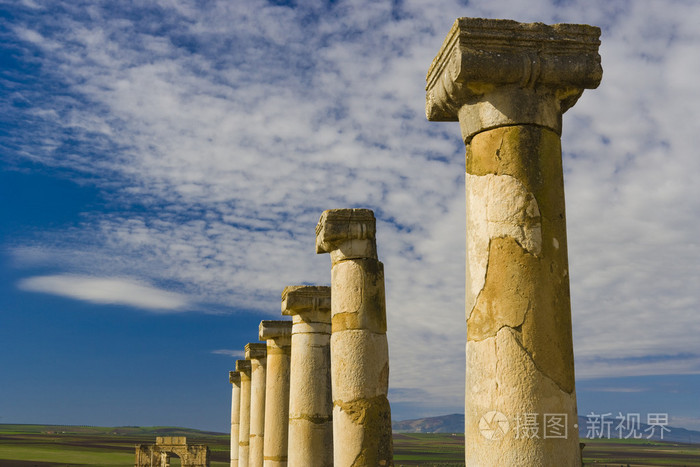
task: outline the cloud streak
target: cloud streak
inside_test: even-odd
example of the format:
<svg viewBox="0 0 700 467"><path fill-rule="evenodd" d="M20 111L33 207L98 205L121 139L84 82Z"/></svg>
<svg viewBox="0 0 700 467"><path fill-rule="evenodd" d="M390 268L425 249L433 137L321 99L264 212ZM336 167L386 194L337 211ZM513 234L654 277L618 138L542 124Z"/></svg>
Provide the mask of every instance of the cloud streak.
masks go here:
<svg viewBox="0 0 700 467"><path fill-rule="evenodd" d="M222 355L232 357L238 359L244 359L245 357L245 352L243 351L238 350L222 349L217 349L219 350L214 350L210 353L217 355Z"/></svg>
<svg viewBox="0 0 700 467"><path fill-rule="evenodd" d="M164 290L126 278L104 278L76 275L50 275L25 278L18 282L18 287L23 291L46 293L102 305L123 305L161 312L174 312L185 311L189 304L187 298L180 294Z"/></svg>

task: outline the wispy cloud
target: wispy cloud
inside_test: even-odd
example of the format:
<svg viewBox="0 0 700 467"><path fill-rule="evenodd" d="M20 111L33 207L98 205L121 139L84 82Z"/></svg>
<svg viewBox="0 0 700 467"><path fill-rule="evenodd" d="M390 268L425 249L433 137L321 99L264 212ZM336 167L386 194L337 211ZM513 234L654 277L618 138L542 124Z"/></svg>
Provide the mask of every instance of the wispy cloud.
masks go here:
<svg viewBox="0 0 700 467"><path fill-rule="evenodd" d="M669 355L655 354L643 357L609 358L600 356L579 358L576 374L577 378L583 379L614 377L661 375L685 375L700 374L700 356L693 354L681 354Z"/></svg>
<svg viewBox="0 0 700 467"><path fill-rule="evenodd" d="M259 0L247 2L214 2L199 10L177 1L143 7L94 2L87 9L71 2L52 2L51 11L39 8L17 13L11 36L14 51L41 69L32 80L14 80L1 114L27 123L5 138L6 156L20 165L26 160L63 169L100 187L112 203L109 212L86 212L81 226L21 240L14 250L18 258L62 267L82 277L141 274L153 282L177 284L181 299L278 315L281 288L292 283L329 283L329 260L313 253L314 226L322 210L337 207L369 207L378 215L378 249L386 270L392 386L418 394L424 380L441 381L430 390L438 399L462 406L464 359L464 150L457 125L424 121L424 74L453 21L458 16L504 17L525 21L593 23L602 26L603 81L599 89L585 92L578 104L565 115L563 139L575 347L579 376L686 373L700 370L700 361L678 357L659 364L624 359L655 355L678 355L697 345L700 272L699 268L700 193L697 122L700 118L700 98L693 78L700 74L700 4L691 2L505 1L442 2L440 9L422 2L353 1L285 6Z"/></svg>
<svg viewBox="0 0 700 467"><path fill-rule="evenodd" d="M123 305L155 311L166 312L184 311L189 304L187 298L181 294L156 288L152 286L126 278L104 278L76 275L51 275L26 278L18 281L18 287L24 291L47 293L98 304Z"/></svg>
<svg viewBox="0 0 700 467"><path fill-rule="evenodd" d="M609 387L605 386L603 387L587 388L586 390L590 392L602 392L625 393L633 393L644 392L648 389L641 387L634 386L636 387Z"/></svg>
<svg viewBox="0 0 700 467"><path fill-rule="evenodd" d="M211 352L212 354L221 355L232 357L238 359L244 359L245 357L245 352L243 351L237 350L221 349L217 349L219 350L214 350Z"/></svg>
<svg viewBox="0 0 700 467"><path fill-rule="evenodd" d="M700 430L700 417L691 417L679 416L669 415L669 425L679 427L681 427L692 430ZM692 439L692 442L697 442L697 439Z"/></svg>

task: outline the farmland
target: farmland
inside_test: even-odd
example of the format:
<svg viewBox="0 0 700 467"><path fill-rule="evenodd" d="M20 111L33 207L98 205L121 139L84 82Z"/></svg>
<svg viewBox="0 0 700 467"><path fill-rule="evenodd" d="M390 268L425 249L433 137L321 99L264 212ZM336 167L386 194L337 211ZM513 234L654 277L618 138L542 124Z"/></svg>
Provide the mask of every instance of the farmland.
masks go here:
<svg viewBox="0 0 700 467"><path fill-rule="evenodd" d="M156 436L186 436L191 443L208 445L211 452L211 467L220 467L229 465L229 438L227 434L200 431L173 427L121 427L117 428L62 426L24 425L0 425L0 467L47 467L88 465L93 466L121 466L134 465L134 445L154 442ZM584 440L586 444L584 451L585 465L600 467L607 466L700 466L700 445L656 442L637 440ZM432 466L451 467L464 466L464 437L460 434L444 434L396 433L394 437L394 457L396 466Z"/></svg>
<svg viewBox="0 0 700 467"><path fill-rule="evenodd" d="M210 458L212 467L229 466L229 436L224 434L198 431L173 427L119 427L115 428L97 427L25 425L0 425L0 467L22 467L29 466L46 467L87 465L92 466L125 466L134 464L135 444L154 444L156 436L186 436L190 443L208 445L211 452Z"/></svg>

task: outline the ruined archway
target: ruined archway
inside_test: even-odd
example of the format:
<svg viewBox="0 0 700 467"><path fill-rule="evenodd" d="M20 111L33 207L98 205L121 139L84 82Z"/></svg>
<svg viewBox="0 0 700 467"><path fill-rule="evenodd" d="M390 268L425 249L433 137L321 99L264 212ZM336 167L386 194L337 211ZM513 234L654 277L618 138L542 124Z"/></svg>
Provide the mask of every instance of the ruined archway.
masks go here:
<svg viewBox="0 0 700 467"><path fill-rule="evenodd" d="M170 467L170 460L173 456L177 456L180 460L181 467L209 467L209 448L205 445L188 445L185 437L156 437L156 445L136 445L135 467Z"/></svg>

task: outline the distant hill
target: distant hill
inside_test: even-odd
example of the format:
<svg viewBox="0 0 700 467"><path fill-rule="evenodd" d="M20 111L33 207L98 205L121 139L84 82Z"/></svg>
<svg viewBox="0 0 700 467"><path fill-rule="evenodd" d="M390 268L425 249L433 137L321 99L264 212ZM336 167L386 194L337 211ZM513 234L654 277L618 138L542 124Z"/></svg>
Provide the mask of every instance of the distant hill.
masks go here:
<svg viewBox="0 0 700 467"><path fill-rule="evenodd" d="M464 414L451 414L448 415L401 421L394 421L392 424L392 431L399 433L464 433Z"/></svg>
<svg viewBox="0 0 700 467"><path fill-rule="evenodd" d="M397 433L464 433L464 414L451 414L441 416L399 421L393 421L392 426L393 431ZM700 444L700 431L668 426L669 431L664 431L663 441ZM647 438L649 434L653 432L650 440L661 441L660 430L657 426L653 431L648 424L641 423L636 435L642 435L642 440ZM580 435L585 436L589 433L591 425L586 417L580 415L578 423ZM612 417L612 425L610 425L610 438L618 438L618 433L615 429L616 421ZM627 434L624 430L623 437ZM604 437L608 437L606 432Z"/></svg>
<svg viewBox="0 0 700 467"><path fill-rule="evenodd" d="M75 425L44 425L22 424L0 424L0 433L6 433L10 432L23 433L62 434L95 435L104 435L143 436L151 437L162 436L184 436L188 438L228 436L228 433L220 433L180 427L163 427L159 426L151 427L126 426L120 427L106 427Z"/></svg>

